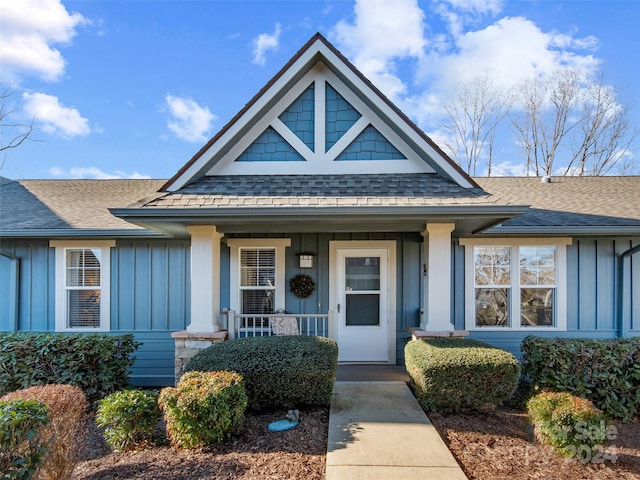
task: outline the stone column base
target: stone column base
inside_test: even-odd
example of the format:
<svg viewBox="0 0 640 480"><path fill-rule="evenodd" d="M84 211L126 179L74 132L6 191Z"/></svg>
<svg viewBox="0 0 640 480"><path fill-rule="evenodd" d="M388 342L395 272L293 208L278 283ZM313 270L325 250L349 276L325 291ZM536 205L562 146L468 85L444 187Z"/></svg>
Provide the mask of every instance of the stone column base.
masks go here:
<svg viewBox="0 0 640 480"><path fill-rule="evenodd" d="M184 367L189 361L193 357L200 351L209 347L216 343L224 342L227 339L228 333L225 329L217 332L203 332L199 333L193 332L189 332L185 330L171 333L172 338L175 340L175 383L177 383L180 377L184 372Z"/></svg>

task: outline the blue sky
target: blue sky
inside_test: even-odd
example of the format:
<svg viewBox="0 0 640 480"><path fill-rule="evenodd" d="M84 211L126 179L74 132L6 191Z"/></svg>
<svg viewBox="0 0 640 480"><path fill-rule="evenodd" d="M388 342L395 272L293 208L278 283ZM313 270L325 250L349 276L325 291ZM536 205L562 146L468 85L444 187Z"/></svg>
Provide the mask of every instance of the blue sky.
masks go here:
<svg viewBox="0 0 640 480"><path fill-rule="evenodd" d="M259 90L315 32L321 32L436 141L441 137L441 107L454 86L486 68L496 72L511 89L529 75L544 75L569 64L588 75L600 70L615 88L621 103L635 105L640 99L640 35L637 25L640 15L640 1L504 1L448 0L429 2L403 1L112 1L0 0L0 80L14 92L5 102L13 121L27 122L34 118L34 140L6 152L0 175L12 178L169 178ZM501 137L495 160L509 173L522 160L508 134ZM640 125L638 107L632 111L632 125ZM631 152L637 163L640 153L637 144ZM4 129L3 143L12 131Z"/></svg>

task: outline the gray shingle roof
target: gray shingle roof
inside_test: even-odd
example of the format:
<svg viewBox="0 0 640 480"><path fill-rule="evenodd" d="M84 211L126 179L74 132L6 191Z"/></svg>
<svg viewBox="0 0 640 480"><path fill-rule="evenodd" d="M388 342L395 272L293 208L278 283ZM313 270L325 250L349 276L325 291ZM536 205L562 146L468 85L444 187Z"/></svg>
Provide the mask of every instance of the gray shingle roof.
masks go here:
<svg viewBox="0 0 640 480"><path fill-rule="evenodd" d="M24 180L16 181L3 178L0 181L0 231L43 230L54 229L111 230L141 230L138 226L111 215L109 208L131 204L156 192L163 184L163 180Z"/></svg>
<svg viewBox="0 0 640 480"><path fill-rule="evenodd" d="M410 206L469 205L531 205L531 209L519 217L504 222L504 227L535 231L550 227L602 228L627 226L640 231L640 177L554 177L548 185L533 177L496 177L475 179L483 189L465 189L435 174L323 175L233 176L205 177L176 192L158 192L164 180L26 180L16 181L0 178L0 232L11 232L43 230L106 230L143 231L140 227L112 215L108 209L136 204L141 210L161 208L176 209L220 208L249 207L253 209L263 207Z"/></svg>
<svg viewBox="0 0 640 480"><path fill-rule="evenodd" d="M574 226L578 227L635 226L640 227L640 176L614 177L553 177L550 183L543 183L539 177L507 177L475 178L476 182L486 191L494 196L499 204L529 204L532 208L524 214L508 221L503 225L511 227L551 227Z"/></svg>
<svg viewBox="0 0 640 480"><path fill-rule="evenodd" d="M247 206L254 207L264 205L273 206L356 206L439 205L482 204L493 203L492 199L480 189L465 189L451 181L434 174L369 174L363 175L353 174L351 175L267 175L203 177L175 192L171 192L145 203L143 207L182 208Z"/></svg>

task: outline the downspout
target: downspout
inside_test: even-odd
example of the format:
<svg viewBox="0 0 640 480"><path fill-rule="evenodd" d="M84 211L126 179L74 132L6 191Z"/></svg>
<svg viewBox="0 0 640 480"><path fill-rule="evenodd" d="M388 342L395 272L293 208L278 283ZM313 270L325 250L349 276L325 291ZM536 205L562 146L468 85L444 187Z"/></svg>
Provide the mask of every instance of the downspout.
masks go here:
<svg viewBox="0 0 640 480"><path fill-rule="evenodd" d="M5 250L0 250L0 255L1 255L7 258L11 261L12 269L9 282L9 311L13 313L13 332L17 332L19 325L18 307L19 303L19 259L20 258Z"/></svg>
<svg viewBox="0 0 640 480"><path fill-rule="evenodd" d="M627 250L620 255L618 261L618 284L617 295L618 337L625 337L624 326L624 308L623 304L624 286L624 258L640 252L640 244Z"/></svg>

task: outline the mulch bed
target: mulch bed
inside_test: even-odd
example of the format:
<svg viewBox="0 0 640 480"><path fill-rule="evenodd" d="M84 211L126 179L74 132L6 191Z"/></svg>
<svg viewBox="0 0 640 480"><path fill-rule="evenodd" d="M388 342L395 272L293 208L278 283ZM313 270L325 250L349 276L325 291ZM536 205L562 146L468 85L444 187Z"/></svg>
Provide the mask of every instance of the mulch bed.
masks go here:
<svg viewBox="0 0 640 480"><path fill-rule="evenodd" d="M102 439L100 431L91 422L83 458L74 472L73 480L142 479L159 479L280 480L304 479L319 480L324 479L328 424L328 408L320 408L301 411L301 424L287 432L276 433L267 431L267 423L284 417L286 411L267 414L247 414L245 426L241 434L215 447L188 451L175 449L169 446L158 446L135 452L112 452ZM618 437L604 445L608 453L615 455L615 460L606 455L583 463L569 460L534 442L531 428L523 412L507 409L499 409L492 412L449 415L429 413L430 418L462 467L470 480L522 480L526 479L609 480L640 479L640 424L638 420L624 424L616 424Z"/></svg>
<svg viewBox="0 0 640 480"><path fill-rule="evenodd" d="M507 409L499 409L493 412L449 415L430 413L429 417L445 441L470 480L512 480L529 479L604 480L640 479L640 424L638 420L624 424L614 424L617 429L617 438L606 443L602 452L581 452L583 461L570 460L536 443L533 438L532 429L524 412Z"/></svg>
<svg viewBox="0 0 640 480"><path fill-rule="evenodd" d="M271 422L285 417L286 412L276 412L269 414L247 414L242 433L215 447L192 450L180 450L167 446L157 446L138 451L124 452L112 452L103 440L99 429L91 421L88 430L87 440L82 459L74 471L73 480L137 479L144 480L180 479L255 480L301 479L318 480L324 479L328 426L328 408L318 408L300 411L300 424L291 430L278 433L268 431L267 426Z"/></svg>

